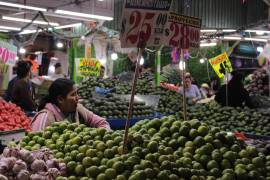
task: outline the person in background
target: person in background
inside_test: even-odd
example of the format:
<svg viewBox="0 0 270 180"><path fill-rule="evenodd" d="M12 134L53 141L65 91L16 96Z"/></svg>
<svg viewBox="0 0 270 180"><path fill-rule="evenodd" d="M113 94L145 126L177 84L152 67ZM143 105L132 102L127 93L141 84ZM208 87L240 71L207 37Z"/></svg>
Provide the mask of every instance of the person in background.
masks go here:
<svg viewBox="0 0 270 180"><path fill-rule="evenodd" d="M33 92L30 80L31 74L31 66L29 62L23 61L19 61L17 64L17 78L18 79L14 80L14 84L11 93L11 102L15 103L16 105L20 107L26 112L31 112L36 110L36 105L33 98Z"/></svg>
<svg viewBox="0 0 270 180"><path fill-rule="evenodd" d="M105 71L105 67L103 66L101 66L100 69L100 74L99 78L102 79L104 78Z"/></svg>
<svg viewBox="0 0 270 180"><path fill-rule="evenodd" d="M187 99L188 97L189 102L195 103L199 100L201 99L201 95L198 87L195 85L191 83L191 79L188 75L188 77L185 77L184 83L185 89L186 87L185 91L186 93L185 92ZM180 87L179 90L180 93L183 94L183 87Z"/></svg>
<svg viewBox="0 0 270 180"><path fill-rule="evenodd" d="M55 71L53 75L52 76L53 79L64 78L65 78L65 74L64 76L63 71L61 63L57 63L53 66L55 67Z"/></svg>
<svg viewBox="0 0 270 180"><path fill-rule="evenodd" d="M203 83L201 86L200 90L202 97L202 98L207 99L205 98L210 98L213 94L213 92L212 91L207 83Z"/></svg>
<svg viewBox="0 0 270 180"><path fill-rule="evenodd" d="M49 126L54 122L59 122L65 120L72 122L82 123L95 128L104 128L110 131L110 127L107 121L103 118L96 115L92 112L88 110L82 105L78 103L77 89L74 82L71 80L61 78L56 80L52 84L49 89L48 95L42 101L39 107L39 111L36 115L31 122L31 127L33 131L41 131L48 126Z"/></svg>
<svg viewBox="0 0 270 180"><path fill-rule="evenodd" d="M236 71L235 71L230 74L232 74L232 78L229 82L228 85L223 85L216 94L215 99L219 104L223 106L242 107L244 102L248 107L252 108L253 106L251 102L251 100L247 91L244 87L243 80L243 75ZM228 102L226 102L226 96L228 96Z"/></svg>
<svg viewBox="0 0 270 180"><path fill-rule="evenodd" d="M186 78L190 78L192 84L196 85L198 88L199 85L197 81L195 81L197 80L193 78L189 72L186 72L185 76Z"/></svg>

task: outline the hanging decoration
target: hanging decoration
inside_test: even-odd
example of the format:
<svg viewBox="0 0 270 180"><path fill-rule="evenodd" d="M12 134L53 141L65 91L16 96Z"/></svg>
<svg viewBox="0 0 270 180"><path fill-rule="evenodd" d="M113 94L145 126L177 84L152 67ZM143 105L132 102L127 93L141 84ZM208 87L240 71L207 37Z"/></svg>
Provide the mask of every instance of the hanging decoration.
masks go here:
<svg viewBox="0 0 270 180"><path fill-rule="evenodd" d="M184 56L183 56L185 60L188 60L190 55L189 54L189 50L187 49L183 49Z"/></svg>

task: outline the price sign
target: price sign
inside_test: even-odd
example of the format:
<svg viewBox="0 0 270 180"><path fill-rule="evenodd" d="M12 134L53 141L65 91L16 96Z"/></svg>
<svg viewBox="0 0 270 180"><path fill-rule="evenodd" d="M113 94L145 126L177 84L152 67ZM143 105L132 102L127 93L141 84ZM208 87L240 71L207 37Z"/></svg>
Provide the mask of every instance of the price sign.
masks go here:
<svg viewBox="0 0 270 180"><path fill-rule="evenodd" d="M199 48L200 44L200 37L201 19L197 18L180 15L179 15L175 13L170 13L169 17L168 15L168 20L165 32L165 38L164 42L167 42L168 47L169 46L175 47L179 47L182 49L188 49L189 47L198 48Z"/></svg>
<svg viewBox="0 0 270 180"><path fill-rule="evenodd" d="M93 58L89 59L81 58L80 60L79 67L79 71L80 75L85 76L99 76L100 72L101 65L99 61Z"/></svg>
<svg viewBox="0 0 270 180"><path fill-rule="evenodd" d="M122 48L134 47L138 47L139 43L142 42L146 43L147 46L159 46L164 44L164 39L163 37L168 18L168 14L167 12L170 8L172 0L125 0L125 7L123 11L122 23L120 39Z"/></svg>
<svg viewBox="0 0 270 180"><path fill-rule="evenodd" d="M218 78L222 78L227 74L225 73L229 73L233 71L231 63L226 53L226 52L223 53L213 58L209 59L209 62L218 76L220 77Z"/></svg>

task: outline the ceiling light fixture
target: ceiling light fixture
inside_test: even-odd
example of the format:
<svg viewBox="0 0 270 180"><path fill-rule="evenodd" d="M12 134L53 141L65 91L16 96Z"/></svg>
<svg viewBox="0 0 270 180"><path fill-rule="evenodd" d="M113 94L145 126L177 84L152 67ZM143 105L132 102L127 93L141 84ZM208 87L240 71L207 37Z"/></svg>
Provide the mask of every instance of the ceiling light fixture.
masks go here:
<svg viewBox="0 0 270 180"><path fill-rule="evenodd" d="M10 32L8 30L0 29L0 32Z"/></svg>
<svg viewBox="0 0 270 180"><path fill-rule="evenodd" d="M244 40L248 41L252 41L263 42L267 42L268 40L267 39L253 38L244 38Z"/></svg>
<svg viewBox="0 0 270 180"><path fill-rule="evenodd" d="M20 18L5 16L3 16L2 19L5 20L15 21L20 22L31 23L32 21L33 20ZM48 25L48 24L52 26L59 26L59 24L54 22L51 22L47 23L49 22L35 20L35 21L32 22L35 24Z"/></svg>
<svg viewBox="0 0 270 180"><path fill-rule="evenodd" d="M23 31L18 34L24 35L27 34L32 34L37 32L37 30L23 30ZM41 28L40 30L39 28L38 32L42 32Z"/></svg>
<svg viewBox="0 0 270 180"><path fill-rule="evenodd" d="M229 40L241 40L243 38L239 37L227 36L225 36L224 39Z"/></svg>
<svg viewBox="0 0 270 180"><path fill-rule="evenodd" d="M224 29L221 31L226 32L236 32L238 30L232 29Z"/></svg>
<svg viewBox="0 0 270 180"><path fill-rule="evenodd" d="M203 33L208 32L217 32L217 30L215 29L203 29L199 31Z"/></svg>
<svg viewBox="0 0 270 180"><path fill-rule="evenodd" d="M0 26L0 29L6 30L10 30L19 31L22 29L20 28L14 27L4 26Z"/></svg>
<svg viewBox="0 0 270 180"><path fill-rule="evenodd" d="M55 13L58 14L62 14L72 16L82 17L95 19L104 20L110 21L113 20L113 17L103 16L98 15L90 14L83 13L70 11L62 10L56 10Z"/></svg>
<svg viewBox="0 0 270 180"><path fill-rule="evenodd" d="M216 46L218 44L214 42L212 43L202 43L201 42L200 47L205 47Z"/></svg>
<svg viewBox="0 0 270 180"><path fill-rule="evenodd" d="M111 59L113 60L117 60L118 58L118 54L114 52L114 53L111 54Z"/></svg>
<svg viewBox="0 0 270 180"><path fill-rule="evenodd" d="M68 28L77 27L82 25L82 23L74 23L76 24L72 24L60 26L55 27L55 29L63 29Z"/></svg>
<svg viewBox="0 0 270 180"><path fill-rule="evenodd" d="M56 48L63 48L64 44L61 42L57 42L56 46L58 47Z"/></svg>
<svg viewBox="0 0 270 180"><path fill-rule="evenodd" d="M21 54L25 54L26 53L26 49L25 49L21 47L19 50L20 55Z"/></svg>
<svg viewBox="0 0 270 180"><path fill-rule="evenodd" d="M205 59L203 58L201 58L200 61L201 64L205 63Z"/></svg>
<svg viewBox="0 0 270 180"><path fill-rule="evenodd" d="M31 6L28 6L20 4L6 2L0 1L0 6L14 7L17 8L26 9L30 10L41 11L46 12L47 10L48 9Z"/></svg>
<svg viewBox="0 0 270 180"><path fill-rule="evenodd" d="M264 30L245 30L245 32L250 32L255 33L260 35L261 33L261 35L267 33L268 33L269 35L270 31Z"/></svg>

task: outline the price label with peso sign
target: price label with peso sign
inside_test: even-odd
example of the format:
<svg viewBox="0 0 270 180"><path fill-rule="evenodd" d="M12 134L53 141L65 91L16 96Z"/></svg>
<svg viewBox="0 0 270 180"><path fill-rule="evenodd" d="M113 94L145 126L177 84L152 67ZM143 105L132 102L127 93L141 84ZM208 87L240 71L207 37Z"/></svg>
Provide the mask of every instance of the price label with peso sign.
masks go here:
<svg viewBox="0 0 270 180"><path fill-rule="evenodd" d="M198 18L181 15L175 13L171 13L168 17L168 23L165 25L167 26L165 32L166 45L174 47L178 47L182 49L187 49L191 47L195 48L199 48L200 44L200 37L201 19Z"/></svg>
<svg viewBox="0 0 270 180"><path fill-rule="evenodd" d="M139 47L139 43L144 42L148 46L159 46L165 44L163 37L165 30L166 25L168 18L168 12L171 6L172 0L126 0L123 12L121 32L120 38L121 42L121 48L135 47Z"/></svg>

